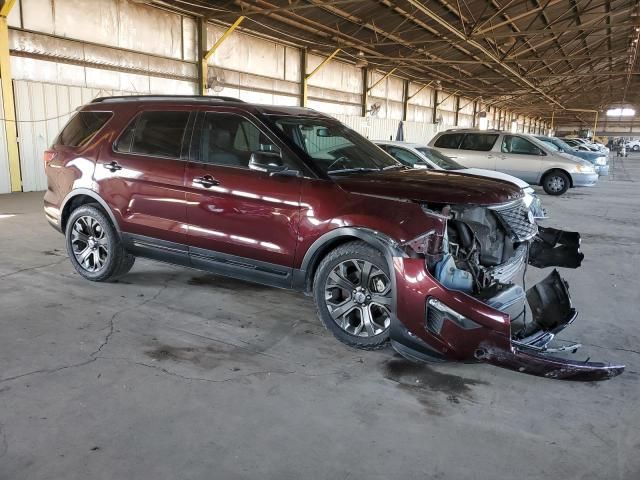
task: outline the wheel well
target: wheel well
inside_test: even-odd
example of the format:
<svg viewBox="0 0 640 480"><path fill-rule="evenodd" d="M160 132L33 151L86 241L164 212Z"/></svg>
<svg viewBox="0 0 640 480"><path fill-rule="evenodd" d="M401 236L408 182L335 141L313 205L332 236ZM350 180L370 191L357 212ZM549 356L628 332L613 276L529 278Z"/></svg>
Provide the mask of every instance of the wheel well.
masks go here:
<svg viewBox="0 0 640 480"><path fill-rule="evenodd" d="M339 246L354 241L363 241L379 251L379 247L375 245L363 238L357 237L359 236L345 234L345 235L334 238L328 241L318 248L309 262L306 272L305 289L308 292L312 290L314 277L317 269L323 258L333 250Z"/></svg>
<svg viewBox="0 0 640 480"><path fill-rule="evenodd" d="M67 222L70 216L73 211L81 206L89 204L93 204L102 211L106 214L103 207L93 198L91 196L80 194L75 196L65 204L61 217L61 224L60 224L63 234L65 231Z"/></svg>
<svg viewBox="0 0 640 480"><path fill-rule="evenodd" d="M569 179L570 184L570 188L573 188L573 180L571 175L567 171L560 168L554 168L549 170L542 175L540 184L542 185L546 176L554 172L561 172L565 174Z"/></svg>

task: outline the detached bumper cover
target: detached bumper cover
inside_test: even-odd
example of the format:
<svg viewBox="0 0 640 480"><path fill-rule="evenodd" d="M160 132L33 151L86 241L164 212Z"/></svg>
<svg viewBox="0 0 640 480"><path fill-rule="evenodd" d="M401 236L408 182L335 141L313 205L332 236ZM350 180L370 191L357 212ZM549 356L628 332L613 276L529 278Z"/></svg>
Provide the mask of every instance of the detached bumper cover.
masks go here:
<svg viewBox="0 0 640 480"><path fill-rule="evenodd" d="M481 361L520 372L556 379L587 381L605 380L621 374L624 370L624 365L614 365L598 362L588 362L574 361L513 347L509 350L503 350L495 348L489 348L479 351L476 358Z"/></svg>

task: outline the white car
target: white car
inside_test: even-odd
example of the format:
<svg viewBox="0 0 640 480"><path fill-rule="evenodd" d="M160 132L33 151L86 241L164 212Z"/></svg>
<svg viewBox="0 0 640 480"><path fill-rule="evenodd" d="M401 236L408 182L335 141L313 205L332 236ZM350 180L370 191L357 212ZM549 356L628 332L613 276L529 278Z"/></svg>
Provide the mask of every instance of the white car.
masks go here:
<svg viewBox="0 0 640 480"><path fill-rule="evenodd" d="M592 164L552 148L531 135L506 132L497 130L451 129L439 133L429 142L429 146L452 158L458 163L468 167L475 167L504 172L532 184L541 185L548 195L563 195L569 188L595 185L599 178Z"/></svg>
<svg viewBox="0 0 640 480"><path fill-rule="evenodd" d="M403 164L415 168L422 168L438 170L444 170L492 178L510 182L518 186L523 192L525 196L525 202L529 207L535 219L547 218L546 213L541 204L540 200L531 186L522 180L507 174L491 170L464 167L445 155L423 144L397 141L373 141L377 145Z"/></svg>
<svg viewBox="0 0 640 480"><path fill-rule="evenodd" d="M627 151L632 151L636 152L640 151L640 140L632 140L625 143L625 147Z"/></svg>

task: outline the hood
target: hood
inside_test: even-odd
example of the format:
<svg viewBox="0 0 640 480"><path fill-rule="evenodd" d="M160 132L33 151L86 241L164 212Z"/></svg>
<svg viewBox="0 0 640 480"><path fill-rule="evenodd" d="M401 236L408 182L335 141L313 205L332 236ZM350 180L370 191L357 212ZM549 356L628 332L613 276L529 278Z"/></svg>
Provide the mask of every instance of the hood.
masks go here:
<svg viewBox="0 0 640 480"><path fill-rule="evenodd" d="M505 181L452 172L416 169L407 169L339 176L333 177L334 181L347 192L368 195L430 203L445 204L466 204L489 205L505 203L522 197L521 190L515 185Z"/></svg>
<svg viewBox="0 0 640 480"><path fill-rule="evenodd" d="M530 186L528 183L518 178L511 175L505 173L492 170L483 169L477 168L467 168L459 170L455 170L455 172L480 176L497 179L510 182L522 189Z"/></svg>
<svg viewBox="0 0 640 480"><path fill-rule="evenodd" d="M582 159L593 161L598 158L603 156L607 156L604 153L600 152L591 152L576 150L575 149L571 151L565 151L564 153L574 156L576 156Z"/></svg>

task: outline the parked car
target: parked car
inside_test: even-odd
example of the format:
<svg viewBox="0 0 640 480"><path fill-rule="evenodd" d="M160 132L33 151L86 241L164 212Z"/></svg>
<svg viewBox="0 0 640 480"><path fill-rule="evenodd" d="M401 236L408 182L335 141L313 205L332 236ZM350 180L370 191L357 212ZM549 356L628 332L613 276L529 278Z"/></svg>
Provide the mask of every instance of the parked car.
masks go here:
<svg viewBox="0 0 640 480"><path fill-rule="evenodd" d="M405 167L369 141L331 117L306 108L253 105L229 98L140 96L97 99L78 110L43 156L49 186L43 200L46 219L64 235L70 262L81 277L98 282L109 281L130 271L137 255L267 285L302 291L313 296L320 321L341 341L356 348L378 349L390 342L405 357L426 360L477 360L551 378L604 379L621 373L624 367L552 357L554 336L576 318L566 283L556 270L526 292L520 285L527 263L538 268L553 266L577 268L582 260L579 234L538 226L523 201L522 190L508 182L447 172L419 170Z"/></svg>
<svg viewBox="0 0 640 480"><path fill-rule="evenodd" d="M495 130L451 129L437 134L428 144L434 148L465 166L501 171L521 179L531 184L541 185L547 194L554 195L561 195L571 187L592 186L597 183L598 175L590 163L567 154L555 151L532 135L511 133Z"/></svg>
<svg viewBox="0 0 640 480"><path fill-rule="evenodd" d="M548 144L553 149L557 149L557 151L575 156L591 163L599 176L605 176L609 175L609 171L608 156L603 153L599 152L584 151L576 149L557 137L536 136L537 139Z"/></svg>
<svg viewBox="0 0 640 480"><path fill-rule="evenodd" d="M581 144L600 152L604 153L608 155L610 151L607 146L599 142L592 140L586 138L576 137L574 140Z"/></svg>
<svg viewBox="0 0 640 480"><path fill-rule="evenodd" d="M546 219L546 213L542 206L541 202L534 189L527 183L510 175L492 170L465 167L434 149L422 144L397 141L385 141L381 140L373 142L404 165L414 168L422 168L455 172L509 181L521 189L525 203L530 209L535 219Z"/></svg>
<svg viewBox="0 0 640 480"><path fill-rule="evenodd" d="M598 153L601 151L594 145L587 144L582 142L575 138L564 138L563 140L568 144L573 147L581 151L584 151Z"/></svg>
<svg viewBox="0 0 640 480"><path fill-rule="evenodd" d="M628 151L633 151L635 152L640 151L640 140L631 140L627 142L626 141L625 146Z"/></svg>

